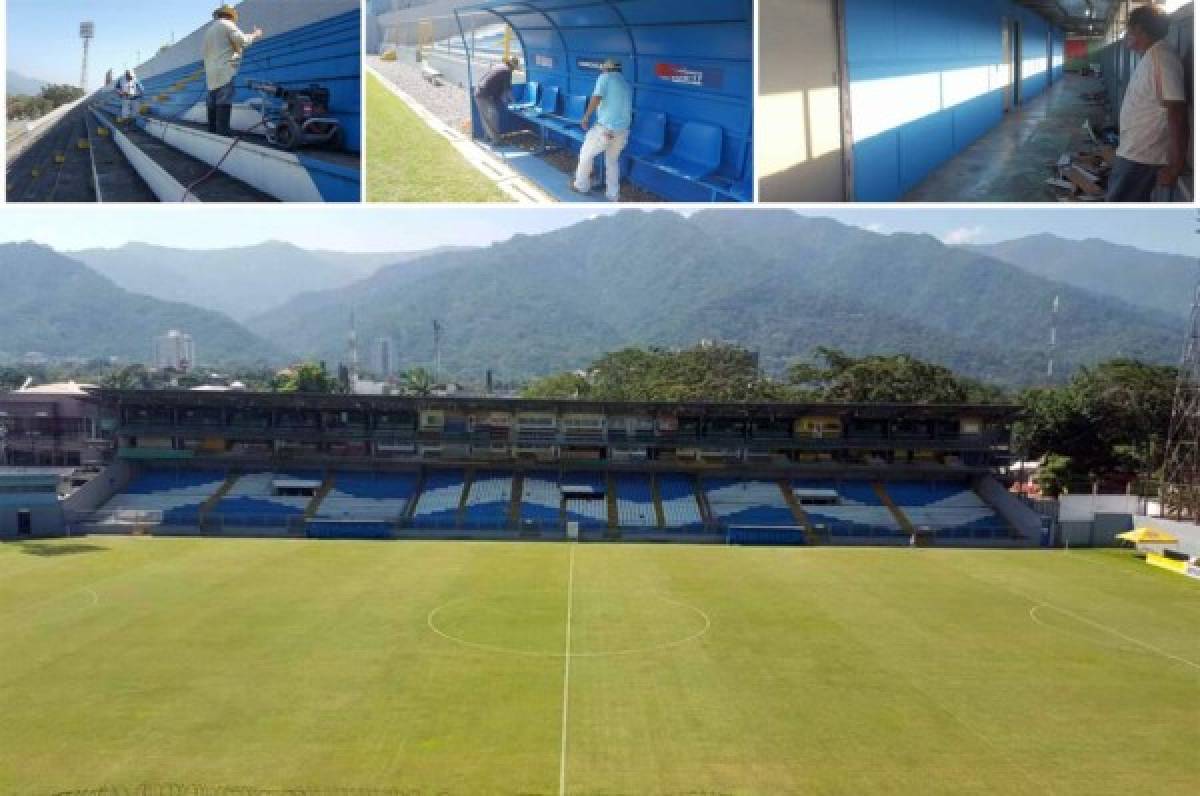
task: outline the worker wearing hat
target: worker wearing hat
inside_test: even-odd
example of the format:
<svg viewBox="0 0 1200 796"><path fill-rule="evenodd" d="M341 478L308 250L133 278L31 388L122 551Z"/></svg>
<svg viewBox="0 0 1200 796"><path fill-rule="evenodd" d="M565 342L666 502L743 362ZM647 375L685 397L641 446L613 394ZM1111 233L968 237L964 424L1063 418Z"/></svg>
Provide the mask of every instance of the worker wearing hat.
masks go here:
<svg viewBox="0 0 1200 796"><path fill-rule="evenodd" d="M206 30L203 42L203 55L208 93L207 100L207 116L209 132L227 136L231 135L231 121L234 92L233 82L238 70L243 50L263 36L263 31L257 27L249 34L243 33L238 26L238 10L229 4L224 4L213 12L213 21Z"/></svg>
<svg viewBox="0 0 1200 796"><path fill-rule="evenodd" d="M610 57L604 63L581 124L587 134L583 143L576 174L571 186L577 193L590 193L594 159L601 154L605 154L606 174L606 196L609 201L619 201L620 172L620 157L628 142L633 110L633 90L621 73L621 63ZM595 125L590 124L594 115Z"/></svg>
<svg viewBox="0 0 1200 796"><path fill-rule="evenodd" d="M511 95L513 76L519 65L519 60L514 56L509 56L491 69L478 85L475 92L479 113L485 133L494 144L501 138L499 130L502 106Z"/></svg>

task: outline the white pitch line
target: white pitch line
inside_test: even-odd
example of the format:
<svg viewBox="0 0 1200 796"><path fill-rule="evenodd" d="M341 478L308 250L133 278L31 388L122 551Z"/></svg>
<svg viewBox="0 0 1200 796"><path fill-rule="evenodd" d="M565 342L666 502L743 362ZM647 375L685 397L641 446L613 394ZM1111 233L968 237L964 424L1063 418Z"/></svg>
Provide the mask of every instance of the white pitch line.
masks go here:
<svg viewBox="0 0 1200 796"><path fill-rule="evenodd" d="M566 792L567 755L568 741L569 685L571 656L571 629L573 605L573 588L575 543L570 543L567 614L566 619L562 709L560 757L559 792L560 796L565 796Z"/></svg>
<svg viewBox="0 0 1200 796"><path fill-rule="evenodd" d="M1099 622L1089 619L1069 610L1045 601L1036 601L1037 603L1031 611L1043 607L1052 609L1077 621L1140 647L1161 657L1181 663L1200 671L1200 663L1191 660L1174 654L1139 639L1126 634L1114 628Z"/></svg>

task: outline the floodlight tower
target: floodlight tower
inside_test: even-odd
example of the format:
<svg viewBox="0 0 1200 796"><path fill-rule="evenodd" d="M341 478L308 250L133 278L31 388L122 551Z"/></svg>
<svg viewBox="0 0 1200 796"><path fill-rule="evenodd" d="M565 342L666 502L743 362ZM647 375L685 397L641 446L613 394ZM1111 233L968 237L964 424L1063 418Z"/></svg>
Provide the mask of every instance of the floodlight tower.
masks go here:
<svg viewBox="0 0 1200 796"><path fill-rule="evenodd" d="M1165 453L1162 483L1160 487L1161 510L1163 517L1200 523L1200 283L1196 291L1188 335L1181 363L1172 416Z"/></svg>
<svg viewBox="0 0 1200 796"><path fill-rule="evenodd" d="M90 43L94 36L94 21L85 21L80 23L79 33L83 47L80 87L86 94L87 88L88 66L88 62Z"/></svg>

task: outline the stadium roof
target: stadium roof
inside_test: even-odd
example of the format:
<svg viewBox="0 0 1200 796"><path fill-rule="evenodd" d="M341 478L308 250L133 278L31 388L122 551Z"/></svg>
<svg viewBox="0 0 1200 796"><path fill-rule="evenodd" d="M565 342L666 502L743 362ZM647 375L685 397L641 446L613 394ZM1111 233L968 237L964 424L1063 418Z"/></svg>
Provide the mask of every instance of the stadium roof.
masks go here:
<svg viewBox="0 0 1200 796"><path fill-rule="evenodd" d="M313 410L414 411L426 409L490 411L551 411L563 413L640 413L665 412L719 416L740 416L774 414L793 415L826 412L851 412L864 416L960 416L967 413L996 418L1014 417L1021 408L1010 404L965 404L773 402L748 403L712 402L637 402L570 400L537 400L473 397L366 396L331 394L227 392L198 392L183 390L120 390L99 388L88 392L101 403L173 406L200 406L246 408L278 408Z"/></svg>

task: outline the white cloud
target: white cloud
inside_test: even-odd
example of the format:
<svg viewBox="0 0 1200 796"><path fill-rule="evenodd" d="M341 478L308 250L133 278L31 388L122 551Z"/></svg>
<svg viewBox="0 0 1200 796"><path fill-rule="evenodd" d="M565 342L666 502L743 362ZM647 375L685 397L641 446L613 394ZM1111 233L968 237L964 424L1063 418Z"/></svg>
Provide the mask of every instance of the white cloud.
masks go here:
<svg viewBox="0 0 1200 796"><path fill-rule="evenodd" d="M942 236L942 241L949 245L959 245L971 243L982 237L984 233L983 227L977 226L972 227L960 227L950 230Z"/></svg>

